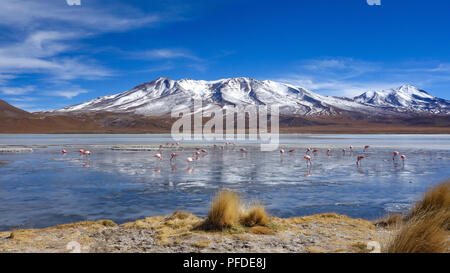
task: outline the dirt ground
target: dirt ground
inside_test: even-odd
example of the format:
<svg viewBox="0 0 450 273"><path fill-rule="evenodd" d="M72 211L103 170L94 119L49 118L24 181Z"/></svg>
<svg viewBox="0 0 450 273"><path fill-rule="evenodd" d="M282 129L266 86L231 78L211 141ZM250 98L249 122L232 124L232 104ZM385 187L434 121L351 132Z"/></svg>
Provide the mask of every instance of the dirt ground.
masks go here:
<svg viewBox="0 0 450 273"><path fill-rule="evenodd" d="M382 245L393 231L376 226L371 222L360 219L353 219L346 216L334 214L323 214L285 219L277 218L272 218L270 224L264 227L259 226L248 228L239 226L220 231L204 231L197 229L203 220L191 214L177 212L172 215L151 217L118 226L110 220L90 221L63 225L41 229L29 229L0 232L0 252L54 252L58 253L71 252L120 252L124 253L149 252L164 253L189 252L224 252L228 253L239 252L305 253L310 252L318 253L325 252L370 252L366 245L371 241L376 241Z"/></svg>

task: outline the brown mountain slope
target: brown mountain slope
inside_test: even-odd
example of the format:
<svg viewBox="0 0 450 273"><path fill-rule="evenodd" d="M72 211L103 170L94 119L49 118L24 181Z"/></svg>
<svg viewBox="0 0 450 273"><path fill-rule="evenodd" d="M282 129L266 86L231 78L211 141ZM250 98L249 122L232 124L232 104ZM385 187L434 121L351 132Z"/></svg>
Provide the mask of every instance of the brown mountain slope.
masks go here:
<svg viewBox="0 0 450 273"><path fill-rule="evenodd" d="M29 117L2 117L0 124L0 133L40 133L44 134L53 133L155 133L170 132L171 122L155 117L147 117L131 115L125 115L105 113L97 113L95 114L71 115L57 115L33 114Z"/></svg>
<svg viewBox="0 0 450 273"><path fill-rule="evenodd" d="M41 133L45 134L52 133L170 133L172 124L175 120L169 116L151 117L122 113L96 112L77 114L29 113L0 100L0 133ZM365 116L343 115L335 117L325 117L307 118L299 116L280 116L280 133L320 133L327 134L331 133L346 134L352 133L361 134L402 133L415 134L426 133L435 134L450 133L450 116L420 116L399 118L386 116L381 118L377 118Z"/></svg>
<svg viewBox="0 0 450 273"><path fill-rule="evenodd" d="M6 102L2 100L0 100L0 118L7 117L11 117L20 118L29 117L32 115L31 114L25 111L15 107Z"/></svg>

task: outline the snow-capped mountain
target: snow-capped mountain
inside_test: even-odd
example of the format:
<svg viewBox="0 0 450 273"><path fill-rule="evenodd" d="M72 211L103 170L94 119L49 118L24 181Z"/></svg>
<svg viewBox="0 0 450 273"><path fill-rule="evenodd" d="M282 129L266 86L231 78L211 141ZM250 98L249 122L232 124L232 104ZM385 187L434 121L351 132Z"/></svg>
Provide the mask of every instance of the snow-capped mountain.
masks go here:
<svg viewBox="0 0 450 273"><path fill-rule="evenodd" d="M177 81L166 78L161 78L138 86L128 91L114 95L101 97L81 104L56 110L53 112L74 112L97 111L126 112L149 116L158 116L168 114L177 107L184 106L192 108L194 99L202 99L204 111L214 105L222 107L241 105L278 105L282 114L311 116L318 115L334 115L346 112L371 113L375 114L387 111L396 111L403 112L407 109L411 109L436 113L449 113L449 101L435 98L428 94L411 86L405 86L396 90L386 91L369 92L352 99L323 96L297 86L267 80L263 81L248 78L240 77L213 81L209 81L185 79Z"/></svg>
<svg viewBox="0 0 450 273"><path fill-rule="evenodd" d="M404 85L399 88L379 91L370 91L366 92L361 95L354 98L355 102L371 105L378 107L383 107L393 109L404 112L426 112L436 114L446 114L450 113L450 101L434 97L426 92L411 85Z"/></svg>

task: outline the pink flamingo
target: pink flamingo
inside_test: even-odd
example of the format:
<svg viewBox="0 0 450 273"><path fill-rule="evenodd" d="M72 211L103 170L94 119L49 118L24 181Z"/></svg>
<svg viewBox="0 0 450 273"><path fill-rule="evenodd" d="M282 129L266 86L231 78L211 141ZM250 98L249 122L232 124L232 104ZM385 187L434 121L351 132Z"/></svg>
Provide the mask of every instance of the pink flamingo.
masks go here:
<svg viewBox="0 0 450 273"><path fill-rule="evenodd" d="M172 153L171 156L170 161L171 161L178 156L180 155L177 153Z"/></svg>
<svg viewBox="0 0 450 273"><path fill-rule="evenodd" d="M284 154L285 153L284 149L281 149L280 151L280 155Z"/></svg>
<svg viewBox="0 0 450 273"><path fill-rule="evenodd" d="M188 163L195 161L194 160L192 157L188 157L186 160Z"/></svg>
<svg viewBox="0 0 450 273"><path fill-rule="evenodd" d="M304 155L303 159L304 157L305 161L306 159L307 165L312 166L312 161L310 156L308 155Z"/></svg>
<svg viewBox="0 0 450 273"><path fill-rule="evenodd" d="M320 151L316 148L314 150L313 148L313 153L316 154Z"/></svg>
<svg viewBox="0 0 450 273"><path fill-rule="evenodd" d="M403 164L404 164L406 157L405 155L401 155L401 157Z"/></svg>
<svg viewBox="0 0 450 273"><path fill-rule="evenodd" d="M205 149L201 149L201 153L202 152L206 154L208 154L208 153Z"/></svg>
<svg viewBox="0 0 450 273"><path fill-rule="evenodd" d="M349 148L352 153L354 151L352 150L353 148L354 147L350 145Z"/></svg>
<svg viewBox="0 0 450 273"><path fill-rule="evenodd" d="M357 158L357 162L356 163L358 167L360 165L360 161L366 157L362 156L358 156Z"/></svg>
<svg viewBox="0 0 450 273"><path fill-rule="evenodd" d="M307 148L306 150L306 154L309 154L311 152L311 148Z"/></svg>
<svg viewBox="0 0 450 273"><path fill-rule="evenodd" d="M369 145L365 145L367 146L364 146L364 151L365 151L371 147Z"/></svg>
<svg viewBox="0 0 450 273"><path fill-rule="evenodd" d="M200 147L195 147L195 148L197 151L201 149Z"/></svg>
<svg viewBox="0 0 450 273"><path fill-rule="evenodd" d="M67 150L63 149L61 150L62 154L67 154Z"/></svg>
<svg viewBox="0 0 450 273"><path fill-rule="evenodd" d="M330 156L331 150L332 149L328 149L327 151L327 155Z"/></svg>
<svg viewBox="0 0 450 273"><path fill-rule="evenodd" d="M289 149L289 153L291 153L295 152L295 149L291 149L290 151Z"/></svg>
<svg viewBox="0 0 450 273"><path fill-rule="evenodd" d="M91 152L89 151L85 151L84 150L83 155L91 155Z"/></svg>
<svg viewBox="0 0 450 273"><path fill-rule="evenodd" d="M240 151L244 153L247 153L247 149L243 148L241 148Z"/></svg>
<svg viewBox="0 0 450 273"><path fill-rule="evenodd" d="M159 153L156 154L152 157L159 158L157 159L162 160L162 155Z"/></svg>
<svg viewBox="0 0 450 273"><path fill-rule="evenodd" d="M400 153L398 151L394 151L393 154L393 159L391 160L395 161L395 159Z"/></svg>
<svg viewBox="0 0 450 273"><path fill-rule="evenodd" d="M178 142L176 142L176 146L179 146L180 143Z"/></svg>
<svg viewBox="0 0 450 273"><path fill-rule="evenodd" d="M346 150L344 148L342 151L344 156L345 156L346 152Z"/></svg>
<svg viewBox="0 0 450 273"><path fill-rule="evenodd" d="M79 150L80 154L84 154L85 151L82 149Z"/></svg>

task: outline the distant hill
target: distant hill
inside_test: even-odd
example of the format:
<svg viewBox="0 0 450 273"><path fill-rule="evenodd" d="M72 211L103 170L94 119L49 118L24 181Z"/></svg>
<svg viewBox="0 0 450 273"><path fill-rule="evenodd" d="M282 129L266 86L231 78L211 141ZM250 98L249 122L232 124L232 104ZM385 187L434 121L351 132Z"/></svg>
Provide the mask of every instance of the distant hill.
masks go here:
<svg viewBox="0 0 450 273"><path fill-rule="evenodd" d="M0 118L14 117L15 118L23 118L30 117L33 115L21 109L17 108L2 100L0 100Z"/></svg>
<svg viewBox="0 0 450 273"><path fill-rule="evenodd" d="M130 90L118 94L101 97L76 105L66 107L52 111L58 113L82 113L100 111L119 113L132 113L147 116L158 116L170 114L173 108L183 106L191 108L195 99L202 99L203 111L208 111L212 106L225 108L229 106L266 105L278 105L281 114L288 116L316 117L321 116L339 116L344 114L380 116L412 116L418 114L450 115L450 101L435 97L411 85L404 85L394 89L378 91L370 91L354 98L347 98L324 96L313 92L302 87L268 80L262 81L250 78L241 77L209 81L185 79L177 81L162 77L150 82L142 84Z"/></svg>
<svg viewBox="0 0 450 273"><path fill-rule="evenodd" d="M354 98L346 98L323 96L301 87L270 81L262 81L242 77L211 81L182 80L176 81L166 78L161 78L138 86L126 92L102 97L83 103L47 112L29 113L0 100L0 133L170 133L171 126L175 120L170 117L171 110L175 107L185 106L189 108L193 107L193 99L201 99L203 103L203 111L208 112L213 106L225 109L230 106L243 105L278 105L280 109L280 132L289 133L450 133L450 101L432 96L432 95L411 85L404 85L398 88L379 91L370 91Z"/></svg>

